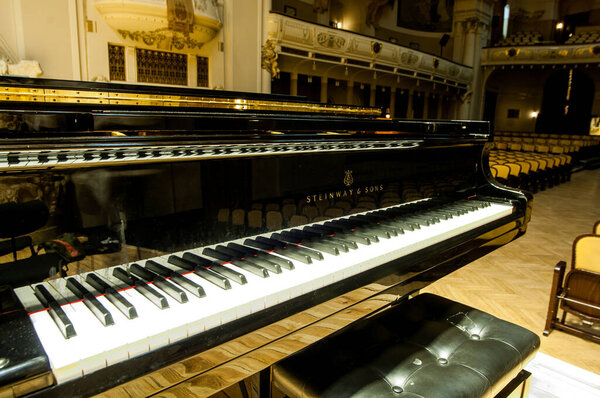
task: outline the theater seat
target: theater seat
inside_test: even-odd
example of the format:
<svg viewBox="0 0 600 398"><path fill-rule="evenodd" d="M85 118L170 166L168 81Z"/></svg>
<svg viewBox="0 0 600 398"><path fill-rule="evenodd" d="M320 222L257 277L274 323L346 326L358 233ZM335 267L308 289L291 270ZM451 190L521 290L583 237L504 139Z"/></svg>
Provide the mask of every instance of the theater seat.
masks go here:
<svg viewBox="0 0 600 398"><path fill-rule="evenodd" d="M577 237L573 244L571 269L566 273L566 261L561 261L555 266L544 335L549 335L552 329L558 329L589 339L600 342L600 333L591 327L595 323L600 322L600 254L600 235L590 234ZM567 312L579 318L580 322L567 322ZM558 318L559 307L563 311L562 316Z"/></svg>

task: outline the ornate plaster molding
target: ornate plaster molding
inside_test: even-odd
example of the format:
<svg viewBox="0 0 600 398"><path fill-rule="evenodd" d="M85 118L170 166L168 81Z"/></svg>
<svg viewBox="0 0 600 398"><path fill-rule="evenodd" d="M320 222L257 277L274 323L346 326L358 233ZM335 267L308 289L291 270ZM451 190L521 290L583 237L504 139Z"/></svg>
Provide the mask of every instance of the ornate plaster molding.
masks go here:
<svg viewBox="0 0 600 398"><path fill-rule="evenodd" d="M482 50L481 59L481 66L534 64L600 63L600 44L583 44L581 45L543 46L522 46L500 47L486 48Z"/></svg>

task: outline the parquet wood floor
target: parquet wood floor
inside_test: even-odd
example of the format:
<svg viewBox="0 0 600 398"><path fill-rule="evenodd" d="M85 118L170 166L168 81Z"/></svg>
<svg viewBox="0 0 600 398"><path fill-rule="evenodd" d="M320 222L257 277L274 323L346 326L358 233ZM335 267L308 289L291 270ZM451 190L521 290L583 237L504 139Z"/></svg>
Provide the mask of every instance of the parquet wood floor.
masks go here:
<svg viewBox="0 0 600 398"><path fill-rule="evenodd" d="M594 222L600 219L600 169L580 172L573 175L571 181L536 194L534 198L533 215L526 234L518 239L430 285L424 291L440 295L472 306L529 329L541 335L541 352L600 375L600 345L556 330L547 337L542 335L545 322L554 266L561 260L565 260L570 268L572 242L577 235L591 233Z"/></svg>

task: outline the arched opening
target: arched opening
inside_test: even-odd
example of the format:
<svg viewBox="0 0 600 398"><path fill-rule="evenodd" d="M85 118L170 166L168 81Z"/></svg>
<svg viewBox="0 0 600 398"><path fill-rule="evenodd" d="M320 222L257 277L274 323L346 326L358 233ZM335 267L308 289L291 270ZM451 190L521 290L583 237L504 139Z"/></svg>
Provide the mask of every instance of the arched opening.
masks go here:
<svg viewBox="0 0 600 398"><path fill-rule="evenodd" d="M555 72L546 79L544 87L542 105L537 121L535 131L541 133L572 134L585 134L589 132L591 112L595 88L592 80L583 72L572 68Z"/></svg>

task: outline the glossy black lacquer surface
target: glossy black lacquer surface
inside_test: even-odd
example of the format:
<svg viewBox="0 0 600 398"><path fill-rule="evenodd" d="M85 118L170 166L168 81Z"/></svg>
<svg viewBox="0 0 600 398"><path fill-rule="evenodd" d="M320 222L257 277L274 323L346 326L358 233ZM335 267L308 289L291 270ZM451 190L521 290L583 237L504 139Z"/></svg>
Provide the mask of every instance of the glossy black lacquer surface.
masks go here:
<svg viewBox="0 0 600 398"><path fill-rule="evenodd" d="M42 396L85 396L97 393L170 363L177 361L364 285L393 274L407 295L525 232L532 199L527 195L490 182L484 147L489 138L489 126L485 122L388 120L356 116L293 114L193 109L178 113L171 110L128 107L31 105L19 107L15 102L0 102L0 129L6 153L0 156L0 211L4 203L40 201L48 208L48 219L44 226L28 233L35 245L53 248L47 242L68 241L79 255L61 262L73 273L113 266L318 221L433 197L441 203L474 198L513 205L513 214L344 280L157 350L57 386L37 392ZM48 151L74 148L97 151L93 155L63 162L48 163ZM0 281L15 286L36 282L31 275L20 277L16 267L7 280ZM40 373L48 361L37 361L27 369L31 374ZM13 266L11 255L0 256L0 270ZM258 95L258 99L294 101L293 99ZM0 324L7 325L10 313L0 313ZM36 82L16 79L11 83L28 86ZM1 380L5 384L20 376L14 373ZM118 127L120 135L106 133ZM31 324L22 327L31 336ZM218 93L235 97L241 93ZM125 162L123 151L131 149ZM0 358L8 347L2 344ZM52 80L47 86L60 85Z"/></svg>

